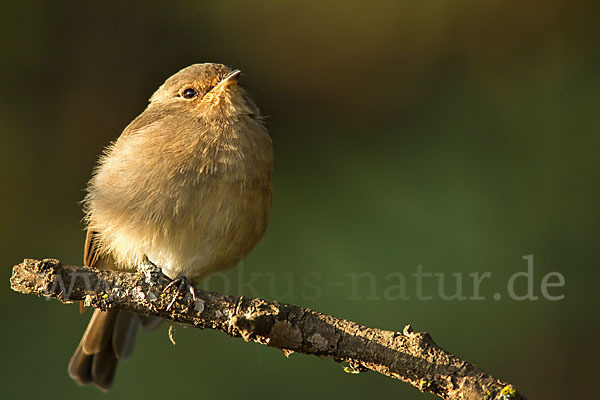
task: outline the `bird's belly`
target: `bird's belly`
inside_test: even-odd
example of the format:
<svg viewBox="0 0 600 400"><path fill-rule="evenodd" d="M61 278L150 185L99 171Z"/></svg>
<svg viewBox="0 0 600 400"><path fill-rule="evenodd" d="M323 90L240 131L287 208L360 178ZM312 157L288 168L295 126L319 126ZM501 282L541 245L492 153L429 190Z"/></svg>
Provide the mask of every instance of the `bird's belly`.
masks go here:
<svg viewBox="0 0 600 400"><path fill-rule="evenodd" d="M165 207L172 210L173 218L159 218L160 223L150 230L154 232L151 238L146 238L145 253L151 261L161 268L166 275L173 278L183 275L193 282L197 282L211 273L233 266L245 256L257 243L267 227L270 202L270 186L263 185L259 182L228 182L214 186L209 190L192 191L173 200L173 205Z"/></svg>

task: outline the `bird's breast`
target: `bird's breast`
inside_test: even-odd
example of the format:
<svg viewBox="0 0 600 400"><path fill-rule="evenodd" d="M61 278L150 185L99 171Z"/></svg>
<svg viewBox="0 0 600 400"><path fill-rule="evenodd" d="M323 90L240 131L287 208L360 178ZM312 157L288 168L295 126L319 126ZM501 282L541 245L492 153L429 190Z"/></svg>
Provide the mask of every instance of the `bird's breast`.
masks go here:
<svg viewBox="0 0 600 400"><path fill-rule="evenodd" d="M151 139L146 137L136 137L116 143L101 163L91 183L87 203L88 222L91 228L99 232L103 247L109 251L123 268L133 268L145 255L172 278L182 274L194 282L213 272L234 265L254 247L266 230L271 202L272 153L270 140L266 134L250 141L236 134L223 140L209 140L200 137L197 142L177 143L173 140L167 141L171 147L166 147L157 140L142 146L135 141ZM141 147L151 149L142 155L136 152Z"/></svg>

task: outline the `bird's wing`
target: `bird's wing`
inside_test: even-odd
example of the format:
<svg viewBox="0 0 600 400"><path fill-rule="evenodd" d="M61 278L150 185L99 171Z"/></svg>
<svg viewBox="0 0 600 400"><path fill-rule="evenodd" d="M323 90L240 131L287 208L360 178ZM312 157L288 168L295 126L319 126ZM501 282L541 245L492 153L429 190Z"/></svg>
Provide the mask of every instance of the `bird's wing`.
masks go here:
<svg viewBox="0 0 600 400"><path fill-rule="evenodd" d="M87 231L86 238L84 246L84 253L83 260L84 266L93 267L96 265L99 257L99 253L97 249L95 238L96 233L93 230L89 229Z"/></svg>
<svg viewBox="0 0 600 400"><path fill-rule="evenodd" d="M106 255L101 255L99 249L97 241L97 233L90 229L88 229L84 246L84 253L83 262L84 266L102 269L116 269L111 257ZM86 308L83 301L80 304L80 312L83 313Z"/></svg>

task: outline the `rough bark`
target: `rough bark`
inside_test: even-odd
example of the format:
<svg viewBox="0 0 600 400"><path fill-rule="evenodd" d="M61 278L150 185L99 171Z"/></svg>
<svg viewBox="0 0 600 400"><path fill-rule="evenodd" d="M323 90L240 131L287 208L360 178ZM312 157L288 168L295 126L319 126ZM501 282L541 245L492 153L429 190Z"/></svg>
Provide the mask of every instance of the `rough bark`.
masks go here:
<svg viewBox="0 0 600 400"><path fill-rule="evenodd" d="M407 382L421 391L431 393L445 399L480 399L491 400L526 399L513 386L492 376L470 363L460 359L436 345L428 333L414 332L408 324L401 333L372 328L297 306L260 299L196 290L196 302L190 294L179 298L168 311L167 307L178 290L174 286L164 291L170 280L160 273L150 278L138 273L107 271L61 264L58 260L48 259L42 261L27 259L14 267L11 279L11 289L23 293L55 298L63 302L83 301L87 305L102 309L120 308L146 315L158 316L176 323L202 328L216 329L231 336L281 349L286 355L295 352L326 357L349 364L347 372L360 372L370 370Z"/></svg>

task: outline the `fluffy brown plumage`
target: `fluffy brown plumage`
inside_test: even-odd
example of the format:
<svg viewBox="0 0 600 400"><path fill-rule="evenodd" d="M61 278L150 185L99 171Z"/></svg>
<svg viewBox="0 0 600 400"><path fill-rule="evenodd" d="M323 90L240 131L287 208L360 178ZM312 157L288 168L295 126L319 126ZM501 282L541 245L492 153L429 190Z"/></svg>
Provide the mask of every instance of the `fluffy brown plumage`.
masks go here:
<svg viewBox="0 0 600 400"><path fill-rule="evenodd" d="M110 145L101 157L90 182L84 203L88 228L84 259L85 265L108 269L133 270L147 258L171 278L183 276L194 284L211 273L233 266L253 248L266 230L271 200L273 155L271 139L262 123L258 108L237 83L239 73L222 64L194 64L173 75L154 93L146 110L127 126L117 141ZM93 383L105 390L111 386L118 360L131 356L139 324L155 325L156 320L144 321L136 314L114 311L104 312L96 311L69 365L69 374L80 384Z"/></svg>

